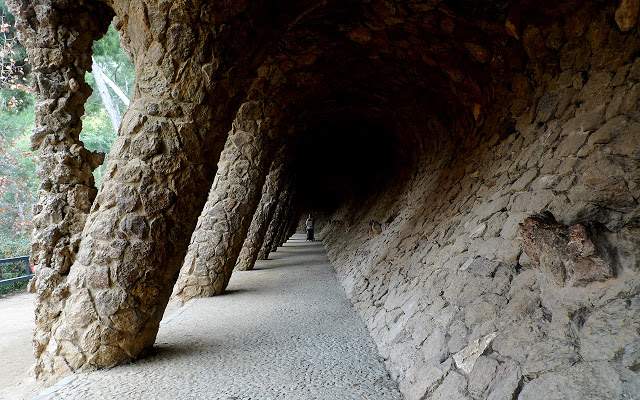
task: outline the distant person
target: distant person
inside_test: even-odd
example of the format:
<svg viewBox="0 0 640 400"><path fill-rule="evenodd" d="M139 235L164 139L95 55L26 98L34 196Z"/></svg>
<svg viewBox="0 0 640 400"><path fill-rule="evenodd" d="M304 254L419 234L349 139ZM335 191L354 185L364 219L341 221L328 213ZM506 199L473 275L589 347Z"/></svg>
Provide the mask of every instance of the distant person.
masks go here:
<svg viewBox="0 0 640 400"><path fill-rule="evenodd" d="M314 241L314 220L311 214L309 214L309 216L307 220L306 221L307 241Z"/></svg>

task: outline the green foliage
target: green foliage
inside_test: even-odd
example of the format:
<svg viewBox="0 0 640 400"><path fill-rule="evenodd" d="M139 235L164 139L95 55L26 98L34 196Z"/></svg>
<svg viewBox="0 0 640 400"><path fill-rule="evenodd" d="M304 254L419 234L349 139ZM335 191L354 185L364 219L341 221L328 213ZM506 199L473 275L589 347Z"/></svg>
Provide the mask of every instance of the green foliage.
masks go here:
<svg viewBox="0 0 640 400"><path fill-rule="evenodd" d="M19 109L12 109L0 114L0 257L11 257L28 254L29 252L32 227L32 207L36 200L36 193L38 184L35 165L35 155L29 151L29 135L33 126L33 106ZM28 98L27 104L33 104L32 100Z"/></svg>
<svg viewBox="0 0 640 400"><path fill-rule="evenodd" d="M38 183L35 160L36 155L29 150L30 141L29 137L33 127L34 114L33 109L34 99L25 83L31 69L28 63L25 49L15 40L14 17L9 13L4 1L0 0L0 259L29 254L32 228L32 207L36 202ZM94 44L94 58L109 78L126 93L130 93L134 80L134 68L121 48L117 31L111 26L105 36ZM81 138L89 150L107 153L116 135L91 74L87 73L86 80L94 88L94 92L86 103ZM100 181L104 165L94 173L96 183ZM121 114L127 107L120 101Z"/></svg>
<svg viewBox="0 0 640 400"><path fill-rule="evenodd" d="M27 84L27 76L30 71L30 67L27 61L26 49L17 41L14 24L14 17L10 14L4 1L0 0L0 112L10 109L16 109L21 110L28 106L25 102L25 97L29 91Z"/></svg>
<svg viewBox="0 0 640 400"><path fill-rule="evenodd" d="M94 58L98 64L102 67L103 71L125 94L129 95L133 87L135 70L133 64L126 55L120 44L119 35L115 28L111 25L105 35L99 40L95 42L92 48L94 52ZM105 109L93 77L91 73L87 73L85 79L93 89L93 92L85 105L86 115L88 116ZM123 113L127 110L123 102L119 102L120 111ZM105 112L104 117L109 119Z"/></svg>
<svg viewBox="0 0 640 400"><path fill-rule="evenodd" d="M92 74L87 72L85 78L94 90L85 105L85 115L83 119L83 127L81 138L87 149L107 154L116 137L116 133L105 109L103 102ZM103 71L125 94L129 94L133 86L134 78L134 66L124 52L120 44L119 34L111 25L106 34L99 40L94 43L93 48L95 61L99 64ZM99 186L106 162L105 157L105 163L94 172L94 177L97 185ZM126 106L123 102L118 100L118 106L122 115L126 110Z"/></svg>
<svg viewBox="0 0 640 400"><path fill-rule="evenodd" d="M108 153L112 142L116 139L116 134L112 126L106 111L104 107L91 114L86 115L83 121L82 139L86 148L92 151L98 151L104 153Z"/></svg>
<svg viewBox="0 0 640 400"><path fill-rule="evenodd" d="M5 258L29 254L32 225L32 207L36 200L35 194L38 186L35 169L35 155L29 151L29 135L33 126L33 98L25 84L30 68L28 64L24 47L19 44L15 37L14 18L8 11L5 3L0 0L0 257Z"/></svg>

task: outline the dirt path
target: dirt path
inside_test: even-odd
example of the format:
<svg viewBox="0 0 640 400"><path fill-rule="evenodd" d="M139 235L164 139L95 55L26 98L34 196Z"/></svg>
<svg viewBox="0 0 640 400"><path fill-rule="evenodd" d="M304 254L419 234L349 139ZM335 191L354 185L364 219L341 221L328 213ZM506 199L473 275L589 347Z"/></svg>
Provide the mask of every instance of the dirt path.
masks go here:
<svg viewBox="0 0 640 400"><path fill-rule="evenodd" d="M32 337L35 326L34 315L35 294L21 292L0 297L0 400L27 400L33 398L46 389L43 385L36 381L32 369L35 363L32 346ZM165 315L169 316L179 309L178 305L172 302L168 305Z"/></svg>
<svg viewBox="0 0 640 400"><path fill-rule="evenodd" d="M195 399L200 400L401 400L397 386L390 378L363 323L352 308L337 280L321 242L307 243L302 235L296 235L267 260L258 262L255 270L234 273L226 295L195 299L177 310L171 303L160 326L153 354L145 359L111 369L78 374L65 379L39 395L37 400L62 400L71 399L112 400L152 399L157 400ZM30 331L34 326L29 312L17 312L25 326L21 331L22 349L29 349ZM24 399L37 393L9 388L0 399ZM29 310L31 295L25 295L23 309ZM21 367L25 372L33 361L31 356ZM28 381L21 384L23 388L31 388Z"/></svg>
<svg viewBox="0 0 640 400"><path fill-rule="evenodd" d="M35 361L33 354L31 341L34 328L34 308L35 294L23 293L17 293L0 298L0 399L13 400L29 399L43 390L43 386L36 382L31 369Z"/></svg>

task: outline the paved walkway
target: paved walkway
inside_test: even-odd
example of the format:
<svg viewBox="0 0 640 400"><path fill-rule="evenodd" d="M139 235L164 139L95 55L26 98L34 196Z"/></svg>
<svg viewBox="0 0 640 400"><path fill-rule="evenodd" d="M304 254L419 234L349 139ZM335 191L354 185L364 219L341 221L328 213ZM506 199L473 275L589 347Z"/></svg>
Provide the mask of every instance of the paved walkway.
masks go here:
<svg viewBox="0 0 640 400"><path fill-rule="evenodd" d="M258 262L254 271L235 272L226 295L193 300L162 322L156 342L157 352L150 358L109 370L86 373L71 377L37 396L34 400L163 399L314 400L402 399L395 384L388 376L364 325L352 309L337 281L320 242L306 242L303 234L295 236L270 256L272 260Z"/></svg>

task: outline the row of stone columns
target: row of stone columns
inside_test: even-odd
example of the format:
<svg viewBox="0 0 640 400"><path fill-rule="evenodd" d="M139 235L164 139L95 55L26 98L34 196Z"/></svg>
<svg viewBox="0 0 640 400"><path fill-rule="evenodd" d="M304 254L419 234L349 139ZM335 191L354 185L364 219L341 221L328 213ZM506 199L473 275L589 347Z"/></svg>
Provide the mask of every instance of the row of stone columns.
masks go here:
<svg viewBox="0 0 640 400"><path fill-rule="evenodd" d="M262 190L262 196L252 219L248 233L235 266L236 270L252 270L265 238L269 226L274 216L275 211L279 196L283 189L285 178L290 162L287 158L287 147L283 146L274 160Z"/></svg>
<svg viewBox="0 0 640 400"><path fill-rule="evenodd" d="M38 175L41 181L36 212L32 262L37 266L32 290L37 292L35 344L37 361L35 371L39 379L48 384L74 371L111 366L137 358L153 345L162 315L173 289L180 299L219 294L225 290L235 266L251 270L261 248L268 252L281 238L292 200L290 165L285 148L274 158L286 132L281 111L264 96L242 104L244 83L260 62L242 62L242 57L261 53L254 47L269 40L252 40L243 5L217 10L222 20L207 14L195 14L181 2L125 1L71 3L61 0L9 0L11 10L17 17L19 34L33 64L36 119L31 148L39 151ZM130 105L112 148L100 191L94 187L92 171L103 162L104 155L88 152L79 139L83 105L92 91L83 78L91 66L91 45L105 32L115 13L117 26L136 67L136 81ZM247 252L237 260L245 241Z"/></svg>
<svg viewBox="0 0 640 400"><path fill-rule="evenodd" d="M184 302L196 296L210 296L221 293L225 290L248 231L252 216L260 200L261 190L266 178L276 145L272 137L273 131L271 123L264 110L264 101L251 101L243 104L238 113L219 161L216 176L203 211L191 239L191 243L180 274L173 293Z"/></svg>
<svg viewBox="0 0 640 400"><path fill-rule="evenodd" d="M39 375L46 375L55 369L65 371L69 369L67 361L55 359L55 354L67 345L54 340L55 328L71 293L67 280L81 237L81 233L97 192L91 172L104 161L104 155L87 151L79 137L82 129L83 104L92 92L85 80L85 73L91 69L91 44L105 33L112 16L111 10L99 3L61 7L33 7L26 4L9 3L12 13L21 17L16 20L21 42L27 49L33 68L33 92L36 99L35 110L35 127L31 140L31 149L37 152L39 160L37 173L40 183L34 221L35 232L32 242L31 263L35 266L36 276L31 282L30 290L37 293L35 315L36 329L34 337L34 350L38 361L34 371Z"/></svg>
<svg viewBox="0 0 640 400"><path fill-rule="evenodd" d="M274 212L274 216L270 222L263 242L258 253L258 260L266 260L273 250L278 238L282 222L286 216L286 211L291 200L293 189L291 183L291 179L285 183L284 188L280 194L277 205Z"/></svg>
<svg viewBox="0 0 640 400"><path fill-rule="evenodd" d="M259 135L269 123L261 103L250 102L241 107L224 151L220 156L233 111L240 107L241 78L248 74L249 62L228 70L230 50L223 46L228 43L253 55L251 36L235 35L231 25L216 31L211 24L225 21L203 21L178 2L112 1L111 8L99 2L42 1L11 0L10 7L17 19L21 42L27 47L33 66L36 118L31 148L39 151L38 175L41 180L36 216L32 261L36 266L36 278L31 288L37 292L35 344L37 361L35 371L39 379L49 384L74 371L112 366L138 357L153 345L160 321L186 255L189 242L210 189L209 201L192 242L196 244L203 236L211 240L215 267L204 263L209 273L198 294L220 292L226 285L256 205L274 147L268 135ZM105 32L115 13L119 30L136 66L136 83L127 112L114 142L99 193L94 186L92 173L105 156L88 152L79 139L84 104L92 90L83 80L91 65L91 45ZM223 13L228 19L243 12L243 7L233 7ZM198 255L206 255L205 249L194 245ZM221 159L214 184L215 161ZM191 282L186 272L180 282ZM234 37L215 38L212 33Z"/></svg>

